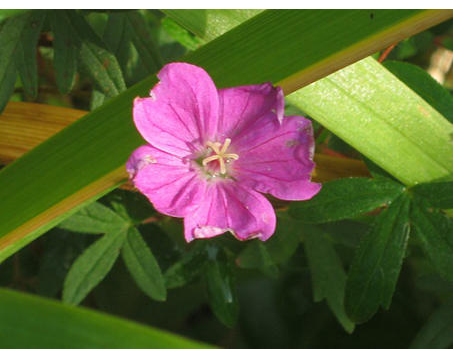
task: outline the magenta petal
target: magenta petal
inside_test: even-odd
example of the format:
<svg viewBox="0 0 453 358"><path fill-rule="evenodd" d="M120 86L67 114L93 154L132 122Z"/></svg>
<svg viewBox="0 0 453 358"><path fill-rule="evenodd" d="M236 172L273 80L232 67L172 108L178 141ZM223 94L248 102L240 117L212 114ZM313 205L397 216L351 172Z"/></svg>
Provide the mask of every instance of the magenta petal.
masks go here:
<svg viewBox="0 0 453 358"><path fill-rule="evenodd" d="M243 184L261 192L270 194L284 200L308 200L322 188L320 184L311 182L311 174L315 165L312 159L314 146L311 122L307 119L297 116L285 117L280 125L274 114L269 114L258 121L245 132L232 141L239 158L233 165L234 177Z"/></svg>
<svg viewBox="0 0 453 358"><path fill-rule="evenodd" d="M219 115L218 138L220 140L233 137L245 130L252 125L264 115L272 111L276 113L280 121L283 119L284 107L284 102L283 93L280 87L273 87L271 83L265 83L258 85L252 85L223 89L219 90L219 98L220 104Z"/></svg>
<svg viewBox="0 0 453 358"><path fill-rule="evenodd" d="M126 165L127 170L132 176L132 180L136 188L145 195L147 196L157 210L165 214L178 217L183 217L189 210L193 206L203 199L206 183L199 177L198 173L191 170L190 164L175 155L164 152L149 145L138 147L130 157Z"/></svg>
<svg viewBox="0 0 453 358"><path fill-rule="evenodd" d="M276 218L274 209L267 199L262 195L239 184L231 180L224 180L208 185L204 199L195 211L189 212L184 221L186 241L191 241L196 238L207 238L218 235L226 231L230 231L235 236L241 240L256 238L265 241L275 232Z"/></svg>
<svg viewBox="0 0 453 358"><path fill-rule="evenodd" d="M195 148L199 149L204 141L213 139L217 129L217 125L219 101L216 87L209 75L202 68L186 63L172 63L165 66L158 74L160 81L151 91L149 98L137 98L134 103L133 115L136 127L145 140L157 148L181 156L189 155Z"/></svg>

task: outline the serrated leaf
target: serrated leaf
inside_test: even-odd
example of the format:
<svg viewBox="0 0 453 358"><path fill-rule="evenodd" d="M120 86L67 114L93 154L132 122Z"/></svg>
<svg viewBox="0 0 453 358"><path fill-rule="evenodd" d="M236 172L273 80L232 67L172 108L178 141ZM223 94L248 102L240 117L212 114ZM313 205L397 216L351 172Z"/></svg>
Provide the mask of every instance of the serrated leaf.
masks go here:
<svg viewBox="0 0 453 358"><path fill-rule="evenodd" d="M453 303L450 302L445 304L440 307L430 316L428 320L420 330L412 342L410 348L427 349L440 349L451 348L453 344Z"/></svg>
<svg viewBox="0 0 453 358"><path fill-rule="evenodd" d="M423 249L430 260L441 276L447 280L453 281L453 220L438 212L430 209L430 203L421 197L414 197L412 202L411 211L411 221L414 229L415 235L421 244Z"/></svg>
<svg viewBox="0 0 453 358"><path fill-rule="evenodd" d="M205 270L204 275L206 280L209 302L211 308L218 319L224 324L229 327L234 326L237 320L239 311L239 307L235 284L235 278L232 266L231 265L224 256L223 252L219 252L216 247L210 246L208 249L209 258L205 266Z"/></svg>
<svg viewBox="0 0 453 358"><path fill-rule="evenodd" d="M376 218L373 226L361 241L357 249L348 273L345 297L345 306L347 314L354 322L359 323L365 322L373 316L381 305L386 310L390 306L392 297L401 268L406 249L409 233L409 209L410 201L407 195L400 195L391 205Z"/></svg>
<svg viewBox="0 0 453 358"><path fill-rule="evenodd" d="M109 272L119 255L121 247L126 239L127 230L123 229L116 231L107 233L84 251L77 259L74 263L65 279L62 298L64 302L76 305L80 303L94 287L96 287Z"/></svg>
<svg viewBox="0 0 453 358"><path fill-rule="evenodd" d="M344 301L346 281L346 274L340 259L334 247L329 240L329 236L314 226L304 226L303 233L305 251L310 269L310 272L312 280L314 300L316 302L326 299L328 305L346 331L350 334L354 329L355 325L348 317L345 312Z"/></svg>
<svg viewBox="0 0 453 358"><path fill-rule="evenodd" d="M340 220L353 217L368 212L385 204L389 204L403 192L405 187L393 181L381 178L376 179L360 178L346 178L324 183L320 192L311 200L292 203L290 207L290 215L305 223L320 223Z"/></svg>
<svg viewBox="0 0 453 358"><path fill-rule="evenodd" d="M105 233L117 230L127 225L127 221L110 209L103 205L97 202L93 202L93 203L81 209L64 221L59 226L60 228L72 231L84 233L99 234Z"/></svg>
<svg viewBox="0 0 453 358"><path fill-rule="evenodd" d="M386 61L382 64L391 72L415 92L433 107L447 119L453 123L453 97L446 88L441 85L435 80L427 72L415 65L408 63L396 61Z"/></svg>
<svg viewBox="0 0 453 358"><path fill-rule="evenodd" d="M415 186L411 188L411 191L420 196L428 200L434 207L442 209L449 209L453 208L453 181L449 181L447 182L439 182L423 183Z"/></svg>
<svg viewBox="0 0 453 358"><path fill-rule="evenodd" d="M158 264L151 251L136 228L130 227L127 231L127 238L122 248L122 256L129 271L139 287L149 296L154 299L160 301L166 301L166 291L165 282Z"/></svg>

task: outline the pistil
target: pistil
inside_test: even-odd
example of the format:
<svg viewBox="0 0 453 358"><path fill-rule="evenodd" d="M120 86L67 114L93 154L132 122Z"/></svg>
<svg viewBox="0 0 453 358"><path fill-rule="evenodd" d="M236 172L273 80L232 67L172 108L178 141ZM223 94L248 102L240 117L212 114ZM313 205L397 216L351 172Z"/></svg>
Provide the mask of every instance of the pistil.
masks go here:
<svg viewBox="0 0 453 358"><path fill-rule="evenodd" d="M210 148L214 154L210 156L205 158L202 162L203 166L205 166L209 163L218 159L220 168L220 172L222 175L226 174L226 164L231 160L235 160L240 159L238 155L234 153L226 153L227 150L231 142L231 138L226 138L222 147L222 144L218 142L213 142L207 141L206 146Z"/></svg>

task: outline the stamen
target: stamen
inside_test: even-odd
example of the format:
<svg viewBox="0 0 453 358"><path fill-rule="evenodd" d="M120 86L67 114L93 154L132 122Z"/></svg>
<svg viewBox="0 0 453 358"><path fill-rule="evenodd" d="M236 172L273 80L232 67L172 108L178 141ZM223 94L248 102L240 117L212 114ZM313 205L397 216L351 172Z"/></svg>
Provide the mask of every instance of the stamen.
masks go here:
<svg viewBox="0 0 453 358"><path fill-rule="evenodd" d="M235 160L240 159L238 155L234 153L226 153L227 150L231 142L231 138L226 138L222 147L222 144L218 142L212 142L208 141L206 144L207 148L208 146L214 154L202 160L202 166L206 166L209 162L217 160L219 161L220 171L222 175L226 174L226 166L225 162L229 164L231 160Z"/></svg>

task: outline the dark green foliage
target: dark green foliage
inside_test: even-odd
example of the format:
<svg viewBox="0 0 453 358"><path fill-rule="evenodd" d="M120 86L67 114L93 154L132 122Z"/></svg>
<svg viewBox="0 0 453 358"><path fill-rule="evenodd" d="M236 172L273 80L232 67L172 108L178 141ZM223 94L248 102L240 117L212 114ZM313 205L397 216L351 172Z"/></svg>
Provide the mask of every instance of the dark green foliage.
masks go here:
<svg viewBox="0 0 453 358"><path fill-rule="evenodd" d="M422 197L428 200L431 205L437 208L444 209L449 209L453 208L453 181L446 182L441 182L423 183L415 186L410 189L417 195Z"/></svg>

